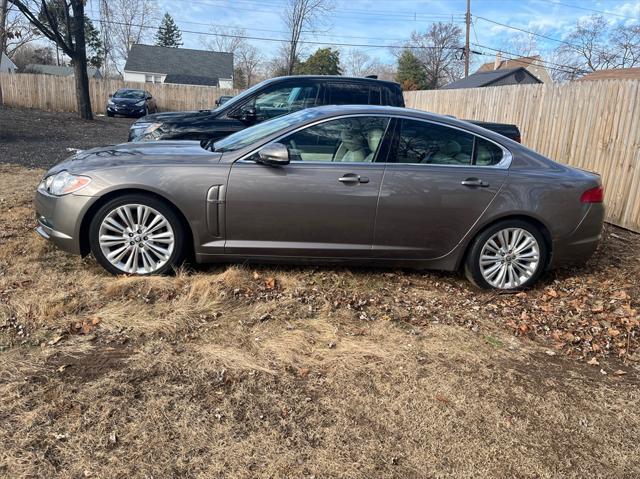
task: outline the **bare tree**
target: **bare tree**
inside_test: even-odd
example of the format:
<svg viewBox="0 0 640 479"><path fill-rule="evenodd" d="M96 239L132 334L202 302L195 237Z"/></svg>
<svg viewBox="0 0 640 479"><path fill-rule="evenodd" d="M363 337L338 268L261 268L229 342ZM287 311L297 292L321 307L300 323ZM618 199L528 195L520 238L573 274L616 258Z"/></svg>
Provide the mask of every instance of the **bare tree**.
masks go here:
<svg viewBox="0 0 640 479"><path fill-rule="evenodd" d="M14 5L9 5L6 15L6 25L5 30L12 33L12 35L6 37L4 51L11 59L17 50L40 37L37 30L33 28L30 24Z"/></svg>
<svg viewBox="0 0 640 479"><path fill-rule="evenodd" d="M256 47L252 45L244 38L247 34L245 29L234 27L225 28L217 27L212 27L211 30L212 35L202 40L203 46L210 50L215 51L232 53L234 56L235 67L240 69L248 87L255 83L256 74L263 61L262 55Z"/></svg>
<svg viewBox="0 0 640 479"><path fill-rule="evenodd" d="M104 45L111 60L111 64L120 74L128 55L130 48L133 44L142 43L152 38L159 19L156 4L153 0L100 0L101 30L104 38L108 37Z"/></svg>
<svg viewBox="0 0 640 479"><path fill-rule="evenodd" d="M249 87L256 83L257 83L256 78L259 71L263 63L263 58L259 50L254 46L248 43L244 48L240 49L237 54L238 62L238 66L243 72L245 76L247 85L245 86Z"/></svg>
<svg viewBox="0 0 640 479"><path fill-rule="evenodd" d="M554 73L554 79L561 81L570 80L585 73L604 69L621 68L628 68L640 65L640 24L622 24L615 27L609 24L603 16L598 15L593 16L577 21L575 28L566 36L566 42L557 48L553 54L554 62L566 66Z"/></svg>
<svg viewBox="0 0 640 479"><path fill-rule="evenodd" d="M435 89L462 77L464 66L464 62L462 54L462 31L460 27L452 23L437 22L432 24L425 33L412 32L409 44L414 54L423 66L427 76L427 86L431 89Z"/></svg>
<svg viewBox="0 0 640 479"><path fill-rule="evenodd" d="M511 37L503 49L504 51L508 51L519 56L528 57L537 54L539 50L536 37L533 33L527 33L521 32L516 35Z"/></svg>
<svg viewBox="0 0 640 479"><path fill-rule="evenodd" d="M207 49L212 51L232 53L236 54L238 50L245 47L247 43L246 39L242 37L246 36L246 30L238 27L221 27L215 26L210 28L210 35L202 39L201 44Z"/></svg>
<svg viewBox="0 0 640 479"><path fill-rule="evenodd" d="M90 99L85 39L85 25L84 0L54 0L50 2L33 0L10 0L31 23L46 37L57 45L72 61L74 68L74 72L77 107L79 116L84 119L92 119L91 103ZM63 24L59 23L58 18L62 18ZM60 17L57 12L61 13Z"/></svg>
<svg viewBox="0 0 640 479"><path fill-rule="evenodd" d="M286 59L286 72L289 76L293 73L300 56L299 43L305 33L311 33L322 24L327 22L328 14L332 11L334 6L332 0L288 0L282 12L282 19L288 32L288 38L285 49Z"/></svg>
<svg viewBox="0 0 640 479"><path fill-rule="evenodd" d="M343 71L346 76L359 77L364 77L368 75L377 75L381 68L381 63L377 58L373 58L365 52L358 49L354 48L347 51L343 56L341 63L343 66Z"/></svg>

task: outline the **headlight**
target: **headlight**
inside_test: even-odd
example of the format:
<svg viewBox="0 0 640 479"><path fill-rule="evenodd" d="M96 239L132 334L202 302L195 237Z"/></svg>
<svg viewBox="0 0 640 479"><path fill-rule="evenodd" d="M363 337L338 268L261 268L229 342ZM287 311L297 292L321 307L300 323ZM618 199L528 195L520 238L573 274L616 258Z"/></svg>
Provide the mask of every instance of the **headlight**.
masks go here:
<svg viewBox="0 0 640 479"><path fill-rule="evenodd" d="M109 99L108 102L109 105L114 105L114 101L111 99Z"/></svg>
<svg viewBox="0 0 640 479"><path fill-rule="evenodd" d="M143 134L148 134L153 132L162 126L162 123L149 123L151 124L147 124L146 128L144 129Z"/></svg>
<svg viewBox="0 0 640 479"><path fill-rule="evenodd" d="M135 103L136 106L144 106L145 104L145 100L141 100L141 101Z"/></svg>
<svg viewBox="0 0 640 479"><path fill-rule="evenodd" d="M62 171L56 174L50 175L43 179L38 187L38 189L48 192L48 193L56 196L60 196L75 192L85 187L91 182L91 178L84 176L70 174L68 171Z"/></svg>

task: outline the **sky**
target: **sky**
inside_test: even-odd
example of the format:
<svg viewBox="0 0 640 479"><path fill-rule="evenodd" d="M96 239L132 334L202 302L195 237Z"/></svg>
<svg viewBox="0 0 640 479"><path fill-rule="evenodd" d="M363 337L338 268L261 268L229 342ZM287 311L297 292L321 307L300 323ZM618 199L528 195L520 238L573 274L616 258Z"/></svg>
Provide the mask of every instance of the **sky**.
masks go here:
<svg viewBox="0 0 640 479"><path fill-rule="evenodd" d="M332 0L335 7L318 31L307 35L306 40L319 43L305 46L307 54L322 46L331 46L335 43L359 45L357 47L341 46L344 51L355 47L386 64L395 61L390 48L377 46L403 45L413 31L424 31L433 21L457 22L463 30L466 0ZM600 12L611 24L626 23L640 23L640 0L470 0L473 25L470 33L472 49L487 54L474 59L475 66L490 60L496 49L506 50L515 41L526 39L526 34L490 21L533 32L561 41L578 20ZM169 12L183 32L183 47L200 49L205 35L190 32L209 32L210 25L243 27L249 36L260 38L251 42L263 52L265 57L271 57L277 50L279 42L267 39L280 39L286 37L280 14L285 0L158 0L159 13ZM544 54L559 45L558 41L536 37L537 49Z"/></svg>

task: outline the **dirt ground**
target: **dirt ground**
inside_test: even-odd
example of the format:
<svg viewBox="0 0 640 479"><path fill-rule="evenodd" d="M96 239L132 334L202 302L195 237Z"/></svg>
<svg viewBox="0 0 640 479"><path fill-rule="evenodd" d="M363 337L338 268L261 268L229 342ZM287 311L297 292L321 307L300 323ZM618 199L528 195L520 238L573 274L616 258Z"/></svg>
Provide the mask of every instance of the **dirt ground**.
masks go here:
<svg viewBox="0 0 640 479"><path fill-rule="evenodd" d="M221 266L186 269L173 277L136 278L107 276L91 258L81 259L58 251L33 233L32 193L43 171L15 165L0 165L0 477L154 477L329 478L418 477L639 477L640 415L638 332L640 236L612 227L596 256L584 267L550 272L534 290L515 295L480 292L456 275L407 271L299 267Z"/></svg>
<svg viewBox="0 0 640 479"><path fill-rule="evenodd" d="M28 167L47 168L74 154L66 148L86 149L99 146L127 141L129 127L135 119L116 117L97 116L90 122L79 119L75 113L49 112L31 109L4 108L0 105L0 162L19 164Z"/></svg>

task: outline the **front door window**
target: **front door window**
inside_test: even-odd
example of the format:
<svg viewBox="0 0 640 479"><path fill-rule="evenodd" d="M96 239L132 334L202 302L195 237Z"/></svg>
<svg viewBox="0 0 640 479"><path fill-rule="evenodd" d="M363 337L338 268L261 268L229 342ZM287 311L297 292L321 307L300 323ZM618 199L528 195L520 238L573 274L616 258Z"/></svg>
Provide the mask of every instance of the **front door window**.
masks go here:
<svg viewBox="0 0 640 479"><path fill-rule="evenodd" d="M297 86L293 85L276 87L276 88L262 92L255 97L253 103L256 110L256 121L264 121L282 115L314 106L318 95L318 85L311 84L309 85Z"/></svg>
<svg viewBox="0 0 640 479"><path fill-rule="evenodd" d="M389 119L384 117L367 117L363 116L339 119L323 122L292 134L278 141L288 146L291 161L312 161L335 162L362 162L371 163L376 161L385 132L389 123Z"/></svg>

